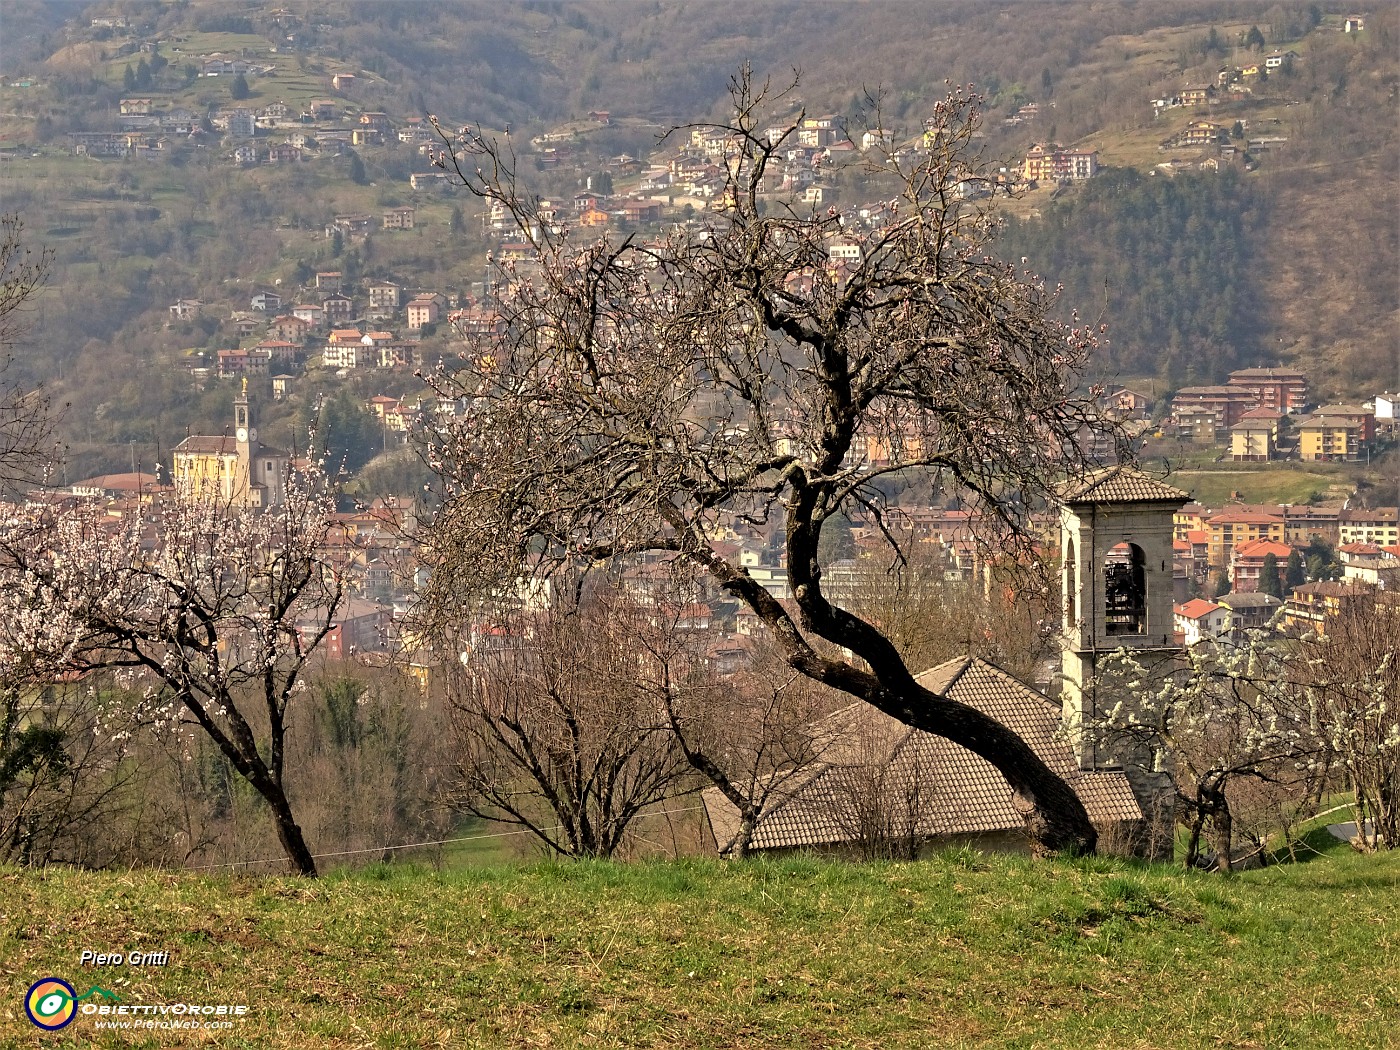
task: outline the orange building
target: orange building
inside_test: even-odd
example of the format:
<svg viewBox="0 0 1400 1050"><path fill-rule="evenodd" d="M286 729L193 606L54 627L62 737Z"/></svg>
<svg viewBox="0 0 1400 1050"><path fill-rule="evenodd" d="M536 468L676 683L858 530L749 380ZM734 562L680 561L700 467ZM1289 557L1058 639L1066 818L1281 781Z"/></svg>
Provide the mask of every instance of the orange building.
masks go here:
<svg viewBox="0 0 1400 1050"><path fill-rule="evenodd" d="M1229 568L1235 547L1254 541L1263 539L1283 544L1285 535L1285 519L1280 512L1245 507L1232 507L1210 517L1206 522L1206 529L1209 535L1208 559L1211 569Z"/></svg>

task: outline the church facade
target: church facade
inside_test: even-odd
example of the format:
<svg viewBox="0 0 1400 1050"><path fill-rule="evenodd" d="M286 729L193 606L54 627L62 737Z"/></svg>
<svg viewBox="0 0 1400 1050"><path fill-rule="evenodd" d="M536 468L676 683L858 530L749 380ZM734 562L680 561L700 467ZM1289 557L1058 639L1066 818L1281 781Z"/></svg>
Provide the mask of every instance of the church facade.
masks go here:
<svg viewBox="0 0 1400 1050"><path fill-rule="evenodd" d="M219 436L190 435L173 450L173 482L178 496L188 499L216 499L235 507L270 509L280 506L285 500L290 471L290 458L288 453L260 442L253 406L249 399L245 379L240 395L234 399L232 432Z"/></svg>

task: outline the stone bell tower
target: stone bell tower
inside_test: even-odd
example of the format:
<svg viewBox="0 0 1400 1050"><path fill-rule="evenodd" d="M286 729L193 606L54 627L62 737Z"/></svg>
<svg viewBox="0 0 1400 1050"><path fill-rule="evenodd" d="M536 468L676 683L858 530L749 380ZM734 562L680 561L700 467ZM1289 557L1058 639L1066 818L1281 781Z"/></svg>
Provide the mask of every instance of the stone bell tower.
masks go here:
<svg viewBox="0 0 1400 1050"><path fill-rule="evenodd" d="M1063 611L1062 684L1063 718L1076 740L1075 749L1082 769L1125 765L1124 756L1110 755L1075 732L1075 728L1102 716L1094 683L1101 659L1118 649L1130 649L1141 663L1166 670L1181 652L1174 640L1173 599L1173 513L1191 499L1188 494L1129 468L1113 468L1082 479L1061 490L1061 550Z"/></svg>

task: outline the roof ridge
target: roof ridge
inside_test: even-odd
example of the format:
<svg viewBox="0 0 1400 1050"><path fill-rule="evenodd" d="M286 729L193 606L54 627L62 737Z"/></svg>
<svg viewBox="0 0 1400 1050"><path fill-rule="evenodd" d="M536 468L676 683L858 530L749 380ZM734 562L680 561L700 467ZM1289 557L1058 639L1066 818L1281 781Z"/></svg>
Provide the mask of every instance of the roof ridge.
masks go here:
<svg viewBox="0 0 1400 1050"><path fill-rule="evenodd" d="M1059 705L1054 700L1005 669L990 661L978 656L969 656L969 663L973 661L985 667L1012 687L1037 697L1053 709L1058 709Z"/></svg>
<svg viewBox="0 0 1400 1050"><path fill-rule="evenodd" d="M1058 486L1059 497L1065 504L1103 502L1191 502L1190 494L1166 483L1129 464L1120 463L1097 471L1092 471L1080 476L1067 479Z"/></svg>
<svg viewBox="0 0 1400 1050"><path fill-rule="evenodd" d="M968 655L961 657L962 665L950 679L944 689L945 698L951 692L971 667L974 661L982 659L969 653Z"/></svg>

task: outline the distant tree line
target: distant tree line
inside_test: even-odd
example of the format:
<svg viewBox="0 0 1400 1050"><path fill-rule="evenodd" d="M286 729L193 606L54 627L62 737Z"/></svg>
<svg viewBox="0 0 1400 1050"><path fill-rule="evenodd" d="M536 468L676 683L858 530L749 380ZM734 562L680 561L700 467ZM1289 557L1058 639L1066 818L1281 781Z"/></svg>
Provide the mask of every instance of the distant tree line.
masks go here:
<svg viewBox="0 0 1400 1050"><path fill-rule="evenodd" d="M1094 366L1103 373L1156 374L1173 385L1218 380L1229 370L1252 362L1267 328L1261 305L1260 245L1266 214L1258 195L1237 174L1167 178L1144 176L1132 170L1113 169L1045 208L1039 219L1009 222L998 245L1003 258L1023 259L1051 285L1063 285L1062 302L1077 304L1086 320L1096 321L1100 309L1109 332Z"/></svg>

